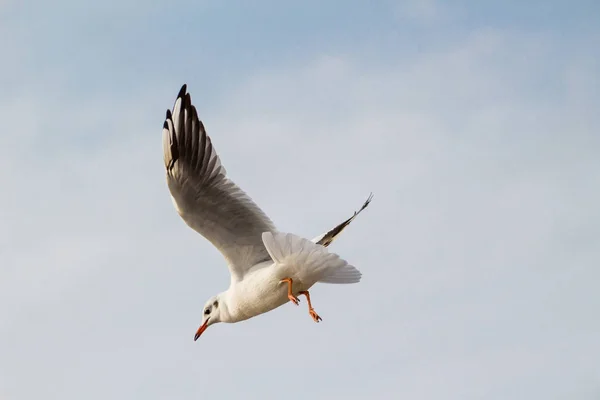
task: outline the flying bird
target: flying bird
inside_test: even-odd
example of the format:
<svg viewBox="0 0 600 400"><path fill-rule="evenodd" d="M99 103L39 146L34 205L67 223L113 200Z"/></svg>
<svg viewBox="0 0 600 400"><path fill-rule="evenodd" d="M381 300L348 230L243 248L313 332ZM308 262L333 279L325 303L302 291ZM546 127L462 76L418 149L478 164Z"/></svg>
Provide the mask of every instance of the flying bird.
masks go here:
<svg viewBox="0 0 600 400"><path fill-rule="evenodd" d="M176 210L186 224L212 243L222 254L229 268L231 279L228 289L212 297L205 303L201 324L194 337L195 342L209 326L219 322L232 323L246 320L272 310L288 302L299 305L298 295L306 296L309 314L316 323L322 320L313 308L309 290L316 283L346 284L357 283L362 278L359 270L327 249L345 227L349 225L359 213L368 206L372 198L372 193L362 207L346 220L327 232L311 240L289 233L279 232L269 218L242 189L229 179L218 155L200 119L184 83L177 97L172 110L167 110L162 135L167 184Z"/></svg>

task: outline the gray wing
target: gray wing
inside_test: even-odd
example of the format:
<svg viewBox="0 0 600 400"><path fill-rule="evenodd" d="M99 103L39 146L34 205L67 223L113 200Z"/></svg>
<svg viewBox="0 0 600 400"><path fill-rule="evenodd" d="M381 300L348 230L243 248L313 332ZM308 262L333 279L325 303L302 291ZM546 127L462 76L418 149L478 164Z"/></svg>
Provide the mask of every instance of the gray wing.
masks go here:
<svg viewBox="0 0 600 400"><path fill-rule="evenodd" d="M167 182L176 209L186 224L210 241L223 255L228 263L233 281L241 280L246 272L257 263L271 259L263 243L261 234L266 231L275 231L274 224L256 204L234 183L226 177L226 172L191 102L190 94L186 92L186 85L183 85L174 104L173 111L167 110L166 118L163 128L163 148Z"/></svg>
<svg viewBox="0 0 600 400"><path fill-rule="evenodd" d="M368 198L359 210L354 212L353 216L344 221L329 231L316 237L312 241L318 244L322 245L326 247L330 245L347 226L368 206L373 198L373 194L371 193Z"/></svg>

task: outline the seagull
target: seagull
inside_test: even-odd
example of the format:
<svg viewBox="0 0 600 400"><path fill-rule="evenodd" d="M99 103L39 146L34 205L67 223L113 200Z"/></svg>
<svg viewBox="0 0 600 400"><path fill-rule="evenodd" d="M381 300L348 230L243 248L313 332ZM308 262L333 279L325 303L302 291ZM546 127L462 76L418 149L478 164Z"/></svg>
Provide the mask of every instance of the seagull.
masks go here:
<svg viewBox="0 0 600 400"><path fill-rule="evenodd" d="M201 324L194 337L195 342L208 327L216 323L233 323L243 321L270 311L288 302L299 305L298 296L303 295L307 301L309 314L316 323L322 320L313 308L309 290L315 283L346 284L358 283L362 275L360 271L327 248L372 200L372 193L361 208L349 218L325 233L311 240L293 234L278 231L271 220L248 195L227 177L226 171L200 119L184 84L178 94L172 110L167 110L163 128L162 139L167 183L175 209L188 226L200 234L219 250L227 263L231 277L230 285L228 289L212 297L205 303Z"/></svg>

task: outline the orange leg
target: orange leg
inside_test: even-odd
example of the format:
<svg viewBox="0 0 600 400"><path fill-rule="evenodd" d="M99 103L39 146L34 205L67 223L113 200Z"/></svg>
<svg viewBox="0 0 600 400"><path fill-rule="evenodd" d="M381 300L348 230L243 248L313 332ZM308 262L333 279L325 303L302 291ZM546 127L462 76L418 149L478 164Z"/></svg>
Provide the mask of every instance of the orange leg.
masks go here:
<svg viewBox="0 0 600 400"><path fill-rule="evenodd" d="M314 310L311 303L310 296L308 291L302 291L298 293L304 295L305 295L307 299L309 311L310 316L312 317L314 321L318 323L318 322L322 321L322 319Z"/></svg>
<svg viewBox="0 0 600 400"><path fill-rule="evenodd" d="M293 280L290 278L285 278L280 281L280 283L287 282L288 284L288 299L296 305L299 305L299 299L294 296L292 292L292 286Z"/></svg>

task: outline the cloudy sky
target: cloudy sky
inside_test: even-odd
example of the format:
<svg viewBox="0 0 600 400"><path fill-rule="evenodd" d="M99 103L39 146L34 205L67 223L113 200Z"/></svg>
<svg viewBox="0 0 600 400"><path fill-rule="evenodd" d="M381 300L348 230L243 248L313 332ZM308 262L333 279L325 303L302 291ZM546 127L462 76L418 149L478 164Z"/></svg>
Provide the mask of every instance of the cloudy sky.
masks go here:
<svg viewBox="0 0 600 400"><path fill-rule="evenodd" d="M467 2L426 0L365 2L353 1L175 1L107 0L103 2L0 0L0 184L0 400L66 399L333 399L600 399L600 115L600 6L594 1ZM205 301L229 285L228 271L219 252L182 222L172 207L164 179L161 142L163 117L184 82L231 177L270 215L280 229L312 238L350 215L374 191L374 202L330 247L364 272L360 285L317 285L312 291L314 306L325 321L315 325L304 308L288 305L240 324L211 326L197 343L192 341Z"/></svg>

